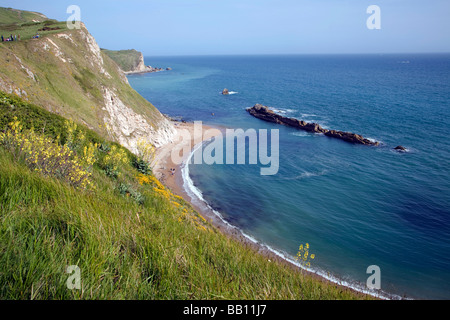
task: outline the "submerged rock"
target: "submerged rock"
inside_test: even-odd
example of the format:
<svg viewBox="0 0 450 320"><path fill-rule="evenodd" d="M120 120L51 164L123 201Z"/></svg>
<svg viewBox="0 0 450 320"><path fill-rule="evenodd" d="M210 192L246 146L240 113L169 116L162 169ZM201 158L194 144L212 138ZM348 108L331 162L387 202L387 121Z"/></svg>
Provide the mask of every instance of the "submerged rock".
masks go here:
<svg viewBox="0 0 450 320"><path fill-rule="evenodd" d="M294 118L290 118L282 116L276 113L272 110L267 107L260 104L257 104L251 108L248 108L247 111L253 116L262 120L266 121L285 125L293 127L310 132L315 133L321 133L327 136L343 140L352 143L358 144L378 146L380 142L375 142L365 138L360 135L353 133L334 130L329 130L322 128L319 124L315 123L310 123L300 120Z"/></svg>
<svg viewBox="0 0 450 320"><path fill-rule="evenodd" d="M400 145L396 147L393 149L400 152L406 152L407 150L406 148Z"/></svg>

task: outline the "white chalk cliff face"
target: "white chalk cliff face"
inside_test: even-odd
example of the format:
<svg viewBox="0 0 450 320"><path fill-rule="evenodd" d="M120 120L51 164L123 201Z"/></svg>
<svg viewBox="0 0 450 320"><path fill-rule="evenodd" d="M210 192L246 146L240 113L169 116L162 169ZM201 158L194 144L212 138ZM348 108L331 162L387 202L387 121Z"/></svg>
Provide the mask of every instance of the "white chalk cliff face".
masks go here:
<svg viewBox="0 0 450 320"><path fill-rule="evenodd" d="M158 128L151 126L143 115L138 114L125 104L110 88L104 87L103 91L105 102L104 110L106 111L104 119L110 137L117 141L134 153L137 153L137 144L141 139L158 147L170 142L176 131L173 125L165 118L160 119L158 123Z"/></svg>
<svg viewBox="0 0 450 320"><path fill-rule="evenodd" d="M134 153L137 153L137 145L139 141L143 140L154 145L156 148L170 142L176 132L174 126L159 111L155 110L157 118L156 124L152 125L148 118L145 115L137 113L121 99L116 93L116 88L104 86L102 90L105 105L101 108L106 112L103 119L110 137ZM105 70L102 55L100 48L93 37L89 33L82 23L82 34L83 34L93 58L90 62L97 66L102 74L108 78L111 78L110 74ZM145 70L144 59L142 53L138 68ZM121 80L128 84L128 80L122 71L118 67L118 71L121 75Z"/></svg>
<svg viewBox="0 0 450 320"><path fill-rule="evenodd" d="M130 87L126 76L119 66L103 53L94 38L82 22L80 30L66 30L37 39L18 42L17 47L7 46L0 48L0 57L10 62L0 67L0 90L10 93L14 93L29 101L68 118L82 123L126 147L133 153L137 153L137 143L143 140L157 147L172 141L176 131L172 123L153 106ZM143 55L137 68L146 70ZM52 65L47 69L45 65Z"/></svg>
<svg viewBox="0 0 450 320"><path fill-rule="evenodd" d="M111 78L110 74L106 71L104 67L104 63L100 49L96 41L92 35L88 31L84 24L85 23L81 23L81 31L80 33L87 46L90 52L85 56L87 61L89 61L94 68L96 66L101 71L99 72L109 78Z"/></svg>
<svg viewBox="0 0 450 320"><path fill-rule="evenodd" d="M143 72L147 70L147 68L144 63L144 58L142 52L140 55L139 62L137 66L134 71L139 72Z"/></svg>

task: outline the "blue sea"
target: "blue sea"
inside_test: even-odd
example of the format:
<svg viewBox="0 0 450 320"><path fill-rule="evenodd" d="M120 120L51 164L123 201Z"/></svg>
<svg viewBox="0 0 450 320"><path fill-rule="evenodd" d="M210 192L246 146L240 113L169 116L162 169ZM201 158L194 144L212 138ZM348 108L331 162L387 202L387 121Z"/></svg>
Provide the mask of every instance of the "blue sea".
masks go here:
<svg viewBox="0 0 450 320"><path fill-rule="evenodd" d="M277 175L261 177L259 165L189 165L189 173L193 183L192 188L201 193L201 197L228 222L253 239L290 258L296 255L300 244L310 243L310 252L316 255L310 266L317 273L363 291L368 277L367 268L374 264L380 267L381 293L415 299L450 299L450 54L386 54L382 55L325 55L146 57L146 63L156 67L172 67L172 71L128 76L130 84L163 113L189 121L200 120L205 123L230 128L279 129L280 166ZM282 115L320 124L324 128L353 132L381 142L379 147L357 145L288 127L265 122L249 115L245 110L257 103L271 107ZM408 152L397 152L392 149L398 145L406 147ZM235 93L227 96L220 94L224 87Z"/></svg>

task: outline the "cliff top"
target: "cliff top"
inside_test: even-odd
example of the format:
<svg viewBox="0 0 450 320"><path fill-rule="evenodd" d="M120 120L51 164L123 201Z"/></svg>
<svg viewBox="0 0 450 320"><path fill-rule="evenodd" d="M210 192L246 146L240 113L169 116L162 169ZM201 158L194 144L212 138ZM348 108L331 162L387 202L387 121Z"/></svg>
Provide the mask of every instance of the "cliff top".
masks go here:
<svg viewBox="0 0 450 320"><path fill-rule="evenodd" d="M0 7L0 25L7 24L16 24L36 22L42 22L48 20L48 19L44 14L36 12L20 10L17 9Z"/></svg>
<svg viewBox="0 0 450 320"><path fill-rule="evenodd" d="M43 14L35 12L18 10L9 8L4 8L0 7L0 34L5 39L11 36L20 36L20 40L28 40L33 38L37 33L40 37L67 30L66 22L59 22L53 19L49 19Z"/></svg>

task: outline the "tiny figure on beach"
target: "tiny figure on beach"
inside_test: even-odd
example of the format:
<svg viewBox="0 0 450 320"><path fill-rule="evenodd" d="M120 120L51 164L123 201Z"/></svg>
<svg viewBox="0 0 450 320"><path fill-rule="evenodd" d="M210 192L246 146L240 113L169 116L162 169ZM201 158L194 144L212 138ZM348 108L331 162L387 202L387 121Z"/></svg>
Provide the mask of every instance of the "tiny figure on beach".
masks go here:
<svg viewBox="0 0 450 320"><path fill-rule="evenodd" d="M171 175L174 175L176 170L173 168L170 169Z"/></svg>

